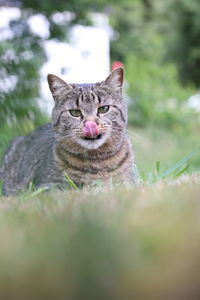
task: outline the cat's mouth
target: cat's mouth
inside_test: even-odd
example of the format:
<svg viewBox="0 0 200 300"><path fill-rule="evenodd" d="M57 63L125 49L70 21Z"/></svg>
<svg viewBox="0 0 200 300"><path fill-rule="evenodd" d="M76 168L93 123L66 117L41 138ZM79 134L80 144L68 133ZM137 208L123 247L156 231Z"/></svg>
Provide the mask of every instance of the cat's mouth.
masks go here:
<svg viewBox="0 0 200 300"><path fill-rule="evenodd" d="M98 134L100 135L96 135L98 136L94 138L90 137L83 137L84 140L90 141L91 139L91 141L94 140L99 140L102 136L102 134Z"/></svg>
<svg viewBox="0 0 200 300"><path fill-rule="evenodd" d="M95 137L82 136L81 138L77 139L77 141L82 147L87 149L90 150L94 150L98 148L104 144L109 136L109 132L108 131L106 132L100 133Z"/></svg>

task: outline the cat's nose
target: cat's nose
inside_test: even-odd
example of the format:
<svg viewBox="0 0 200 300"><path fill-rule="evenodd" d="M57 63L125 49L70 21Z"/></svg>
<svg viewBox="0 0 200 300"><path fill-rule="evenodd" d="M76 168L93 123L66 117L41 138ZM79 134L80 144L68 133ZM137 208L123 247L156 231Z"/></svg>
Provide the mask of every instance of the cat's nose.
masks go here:
<svg viewBox="0 0 200 300"><path fill-rule="evenodd" d="M83 128L83 132L85 137L94 138L96 138L99 134L99 128L96 122L92 121L86 121Z"/></svg>

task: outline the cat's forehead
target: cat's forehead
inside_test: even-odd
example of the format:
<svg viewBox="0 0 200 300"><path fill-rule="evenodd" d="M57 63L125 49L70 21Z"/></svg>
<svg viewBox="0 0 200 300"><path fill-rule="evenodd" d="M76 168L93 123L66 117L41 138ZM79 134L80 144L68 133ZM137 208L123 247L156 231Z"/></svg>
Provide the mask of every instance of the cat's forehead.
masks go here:
<svg viewBox="0 0 200 300"><path fill-rule="evenodd" d="M98 83L84 83L82 84L71 84L72 88L73 86L73 91L78 94L82 93L86 93L85 94L92 92L90 91L98 91L100 86L100 84Z"/></svg>
<svg viewBox="0 0 200 300"><path fill-rule="evenodd" d="M101 86L101 83L87 84L89 83L85 84L69 84L72 88L68 90L66 96L63 101L62 104L66 109L69 109L78 108L86 110L92 110L99 106L100 105L111 105L115 100L113 96L113 92L109 87L105 86Z"/></svg>
<svg viewBox="0 0 200 300"><path fill-rule="evenodd" d="M76 105L81 109L83 109L89 113L91 111L100 104L100 99L97 91L94 84L80 84L82 85L78 85L77 88L79 92L76 99Z"/></svg>
<svg viewBox="0 0 200 300"><path fill-rule="evenodd" d="M112 91L109 87L105 86L101 86L101 83L92 83L90 84L87 83L83 84L74 84L72 85L73 89L73 93L78 95L82 94L86 96L95 95L105 97L110 95L115 92L112 92Z"/></svg>
<svg viewBox="0 0 200 300"><path fill-rule="evenodd" d="M107 90L99 85L101 84L96 83L94 84L74 84L72 85L73 89L71 92L72 99L73 98L79 98L81 104L82 103L95 102L99 102L103 99L108 96L108 91L105 91Z"/></svg>

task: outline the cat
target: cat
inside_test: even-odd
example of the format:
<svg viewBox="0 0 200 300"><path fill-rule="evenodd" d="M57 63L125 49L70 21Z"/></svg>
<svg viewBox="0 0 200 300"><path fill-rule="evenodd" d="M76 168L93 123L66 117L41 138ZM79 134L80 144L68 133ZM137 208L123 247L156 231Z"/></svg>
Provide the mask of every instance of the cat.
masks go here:
<svg viewBox="0 0 200 300"><path fill-rule="evenodd" d="M69 84L64 81L55 75L49 74L47 79L55 104L52 114L52 122L44 125L40 127L28 135L15 138L11 144L4 157L0 174L3 182L2 191L4 195L11 195L23 191L31 183L37 188L42 186L64 188L67 184L65 173L70 177L73 182L79 187L91 185L94 181L100 181L106 184L113 182L121 183L126 182L134 183L136 180L136 175L133 168L134 162L134 157L130 140L126 134L127 118L127 107L122 95L122 89L124 74L123 68L118 68L111 72L109 76L104 81L93 84Z"/></svg>

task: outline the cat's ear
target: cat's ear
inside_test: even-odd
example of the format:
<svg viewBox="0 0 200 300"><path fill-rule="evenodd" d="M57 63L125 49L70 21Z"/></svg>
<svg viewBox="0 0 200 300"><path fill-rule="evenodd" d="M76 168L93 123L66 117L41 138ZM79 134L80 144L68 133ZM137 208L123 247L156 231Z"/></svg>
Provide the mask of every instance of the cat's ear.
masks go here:
<svg viewBox="0 0 200 300"><path fill-rule="evenodd" d="M120 67L121 68L118 68L112 71L108 77L107 77L105 81L103 81L101 85L108 85L115 88L121 88L123 84L124 76L124 69Z"/></svg>
<svg viewBox="0 0 200 300"><path fill-rule="evenodd" d="M74 88L69 84L68 84L63 80L57 76L52 74L49 74L47 77L48 82L49 86L50 89L52 94L55 101L59 100L60 97L59 96L63 94L63 93L68 91Z"/></svg>

